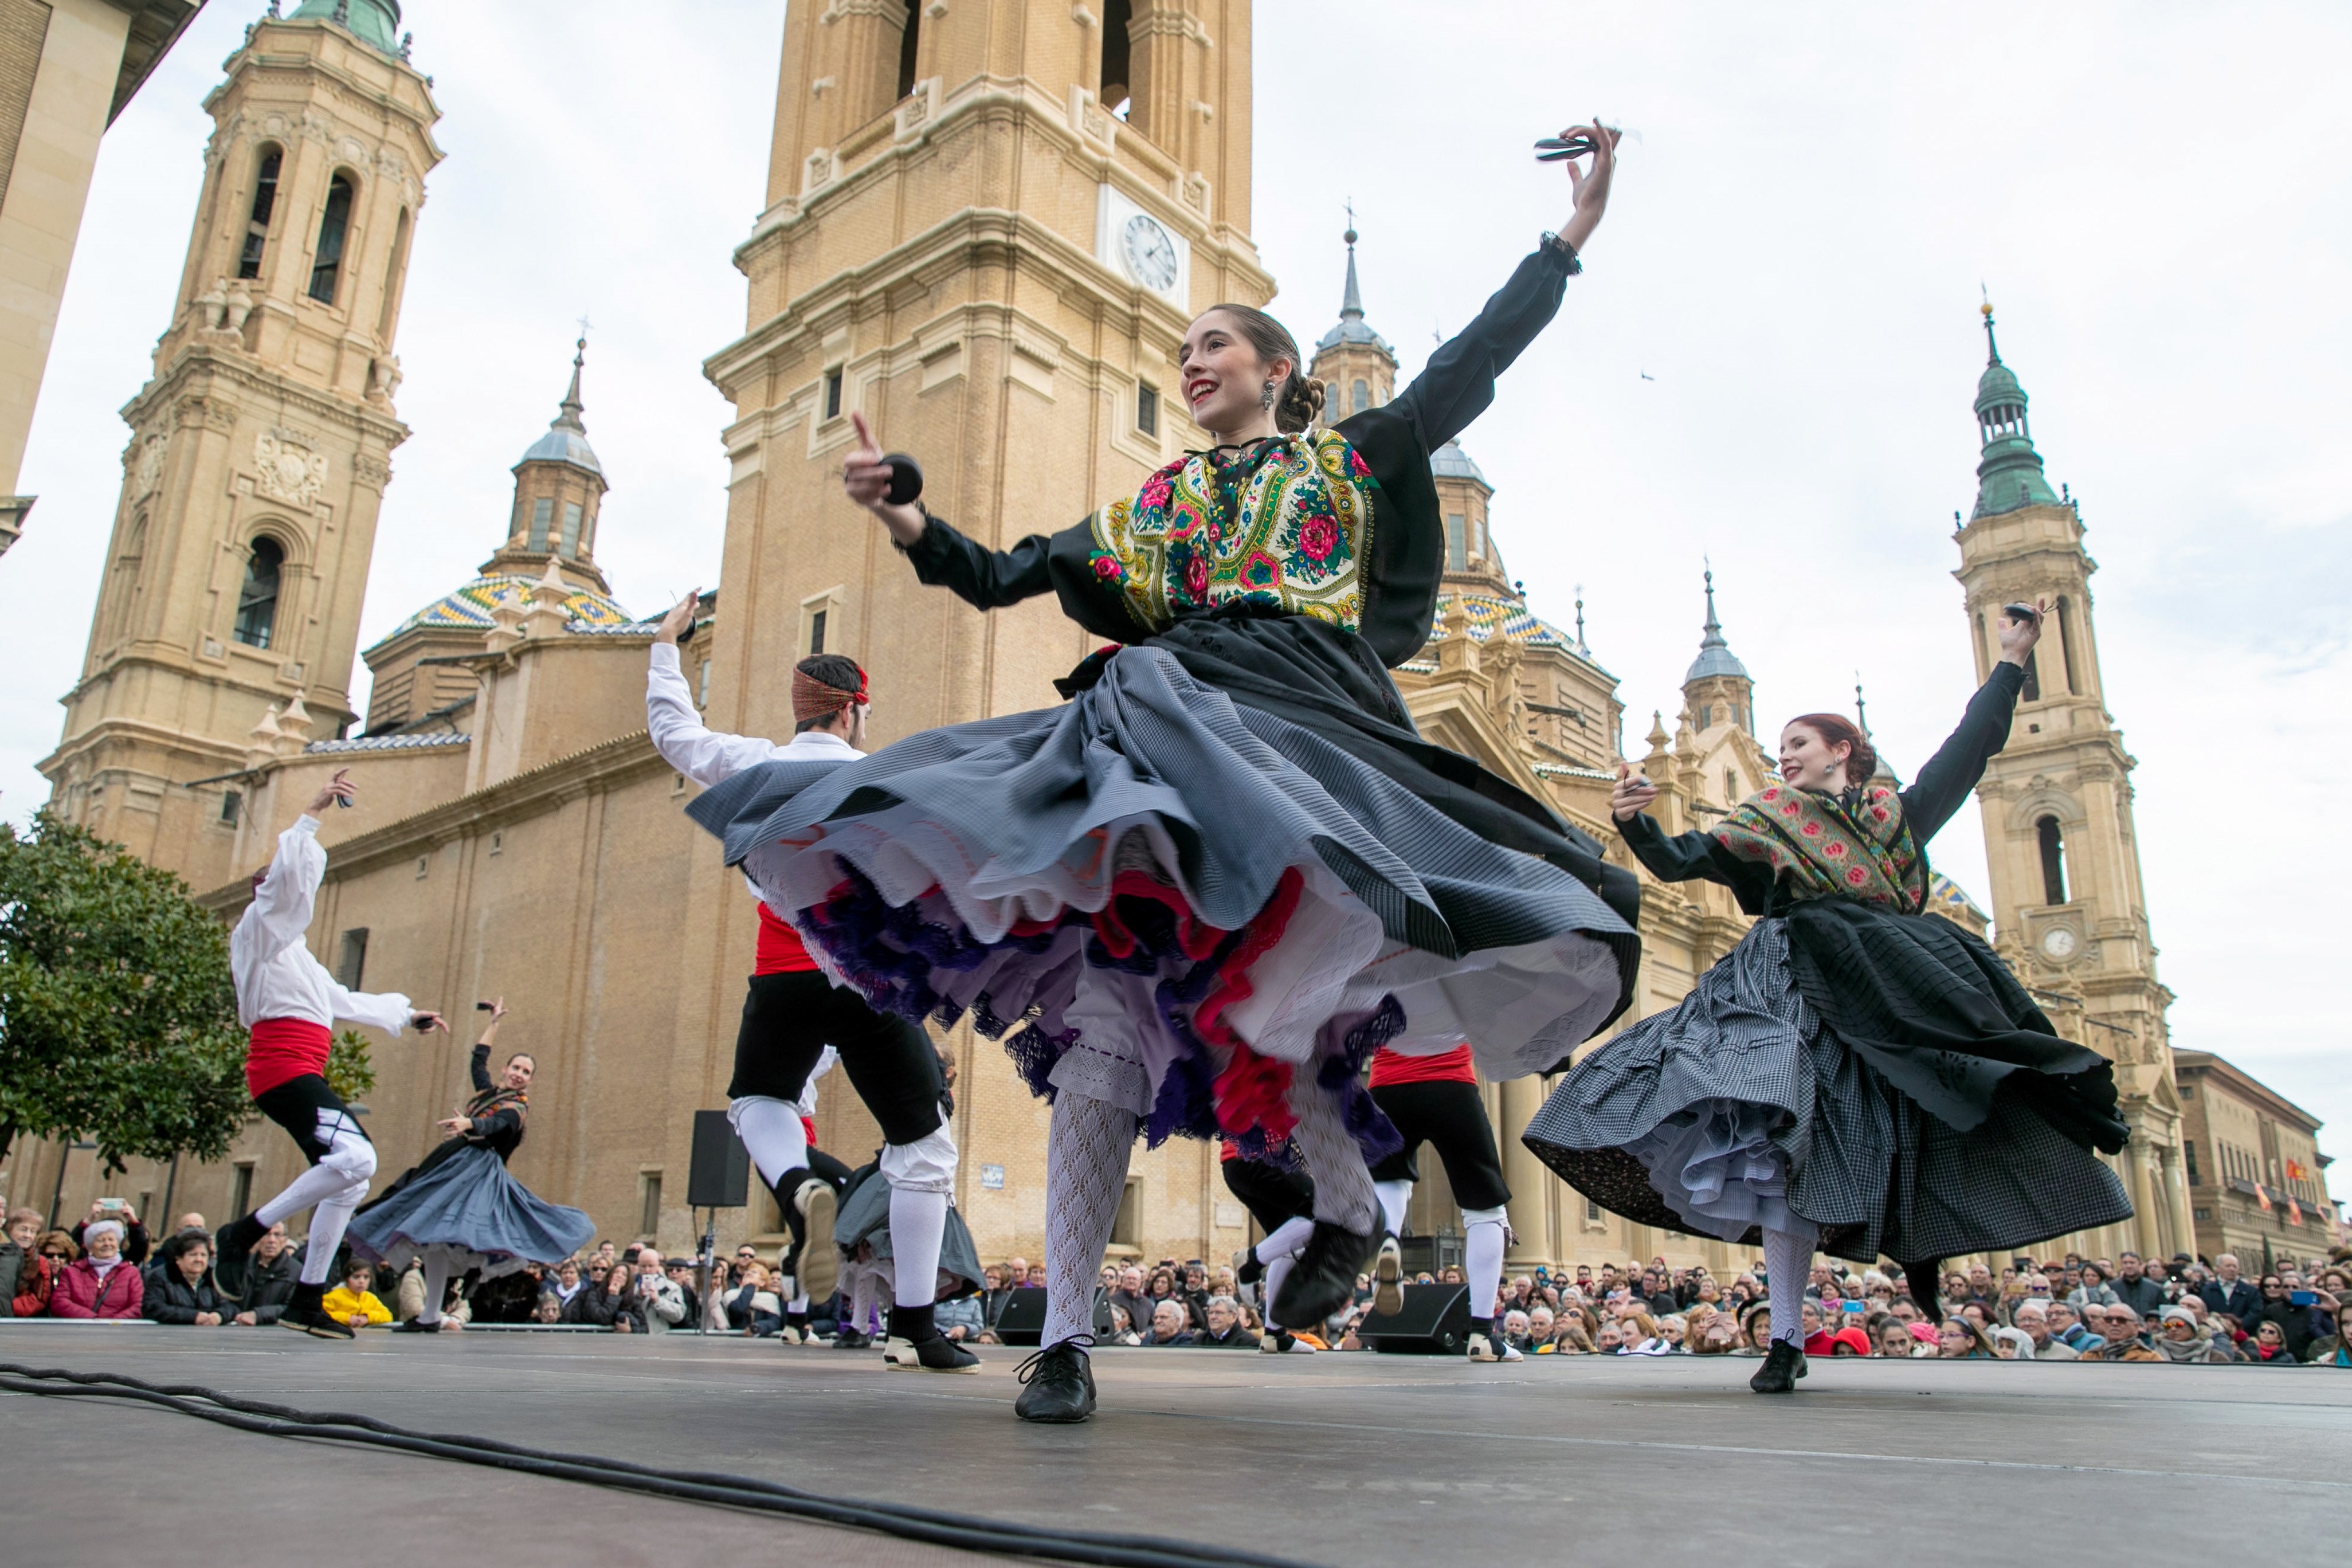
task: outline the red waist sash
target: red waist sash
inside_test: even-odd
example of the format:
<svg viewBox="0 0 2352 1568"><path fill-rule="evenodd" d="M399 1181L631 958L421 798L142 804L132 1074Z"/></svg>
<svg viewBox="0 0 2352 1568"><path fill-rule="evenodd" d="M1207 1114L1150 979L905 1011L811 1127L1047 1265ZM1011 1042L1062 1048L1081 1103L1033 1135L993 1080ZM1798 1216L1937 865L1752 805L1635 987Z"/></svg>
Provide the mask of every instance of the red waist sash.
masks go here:
<svg viewBox="0 0 2352 1568"><path fill-rule="evenodd" d="M1373 1056L1369 1086L1376 1088L1400 1084L1434 1082L1476 1082L1472 1049L1466 1043L1449 1051L1429 1056L1406 1056L1383 1047Z"/></svg>
<svg viewBox="0 0 2352 1568"><path fill-rule="evenodd" d="M303 1019L272 1018L257 1021L251 1027L246 1072L249 1093L256 1097L305 1074L323 1076L331 1043L331 1033L327 1026Z"/></svg>
<svg viewBox="0 0 2352 1568"><path fill-rule="evenodd" d="M819 967L808 952L795 927L780 918L762 901L758 904L759 925L753 974L814 972Z"/></svg>

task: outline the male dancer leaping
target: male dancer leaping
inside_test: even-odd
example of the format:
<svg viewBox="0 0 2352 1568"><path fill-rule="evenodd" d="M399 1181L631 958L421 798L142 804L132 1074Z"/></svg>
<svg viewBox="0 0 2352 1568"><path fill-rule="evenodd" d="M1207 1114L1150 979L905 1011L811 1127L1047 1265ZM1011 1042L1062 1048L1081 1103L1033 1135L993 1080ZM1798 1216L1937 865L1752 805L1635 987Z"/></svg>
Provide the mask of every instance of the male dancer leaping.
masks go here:
<svg viewBox="0 0 2352 1568"><path fill-rule="evenodd" d="M1393 1313L1403 1305L1394 1246L1417 1175L1416 1152L1424 1141L1433 1145L1444 1168L1464 1223L1465 1278L1469 1288L1472 1317L1466 1353L1473 1362L1517 1362L1522 1354L1507 1343L1493 1321L1508 1234L1506 1207L1509 1198L1491 1125L1476 1081L1471 1046L1434 1055L1411 1058L1382 1048L1372 1058L1369 1079L1372 1099L1402 1136L1402 1148L1371 1169L1389 1233L1376 1264L1375 1310Z"/></svg>
<svg viewBox="0 0 2352 1568"><path fill-rule="evenodd" d="M321 812L356 797L346 773L340 770L279 839L274 859L254 878L252 900L231 934L230 957L241 1022L250 1030L247 1081L257 1106L291 1136L311 1167L268 1203L221 1228L215 1248L225 1286L241 1290L247 1256L270 1227L306 1207L313 1210L296 1292L278 1321L321 1338L352 1339L353 1331L321 1310L329 1273L352 1214L365 1197L376 1167L374 1148L323 1076L337 1018L399 1034L411 1026L425 1033L447 1027L436 1013L414 1011L406 995L347 991L310 952L304 941L328 858L316 837Z"/></svg>
<svg viewBox="0 0 2352 1568"><path fill-rule="evenodd" d="M801 1295L822 1300L838 1286L835 1186L811 1175L809 1142L798 1103L828 1043L887 1140L879 1165L890 1191L890 1230L898 1263L884 1361L892 1369L977 1373L979 1358L940 1334L933 1319L936 1281L958 1152L940 1103L944 1085L937 1055L920 1027L876 1012L856 991L834 986L755 883L761 899L759 959L749 984L729 1094L730 1121L795 1231ZM651 653L647 694L648 731L656 747L676 771L707 787L751 766L778 759L835 765L859 756L869 708L865 672L844 655L822 654L799 661L791 681L796 731L790 744L708 731L701 723L678 663L677 640L691 630L700 595L691 592L661 621Z"/></svg>
<svg viewBox="0 0 2352 1568"><path fill-rule="evenodd" d="M1320 1334L1326 1331L1323 1324L1278 1325L1271 1306L1290 1269L1313 1234L1314 1184L1302 1173L1244 1156L1231 1139L1222 1139L1220 1151L1223 1179L1229 1191L1243 1203L1265 1235L1255 1245L1234 1255L1233 1264L1239 1285L1257 1288L1265 1331L1260 1340L1260 1350L1270 1352L1312 1352L1312 1347L1297 1340L1293 1326Z"/></svg>

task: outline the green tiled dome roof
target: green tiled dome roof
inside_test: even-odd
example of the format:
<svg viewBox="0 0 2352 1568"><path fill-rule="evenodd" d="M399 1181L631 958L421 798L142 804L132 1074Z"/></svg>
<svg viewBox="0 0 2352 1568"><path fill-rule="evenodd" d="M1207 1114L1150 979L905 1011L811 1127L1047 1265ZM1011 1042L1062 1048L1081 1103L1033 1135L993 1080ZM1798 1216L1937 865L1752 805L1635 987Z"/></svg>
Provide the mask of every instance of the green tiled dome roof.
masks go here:
<svg viewBox="0 0 2352 1568"><path fill-rule="evenodd" d="M492 611L502 601L528 609L536 581L520 574L493 574L478 578L437 599L404 621L393 635L420 627L488 630L494 623ZM572 587L566 603L572 626L596 629L630 626L635 620L612 598L591 588Z"/></svg>

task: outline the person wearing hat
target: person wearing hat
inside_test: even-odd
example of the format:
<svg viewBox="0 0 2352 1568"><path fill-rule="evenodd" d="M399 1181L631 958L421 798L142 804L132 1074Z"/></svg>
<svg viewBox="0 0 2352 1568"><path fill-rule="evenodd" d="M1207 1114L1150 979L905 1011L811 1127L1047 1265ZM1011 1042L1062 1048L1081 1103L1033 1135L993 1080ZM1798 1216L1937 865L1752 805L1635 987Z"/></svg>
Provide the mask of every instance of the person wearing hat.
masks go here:
<svg viewBox="0 0 2352 1568"><path fill-rule="evenodd" d="M834 985L747 866L744 876L759 903L760 932L728 1090L730 1120L793 1232L799 1310L805 1298L831 1299L839 1284L841 1261L833 1239L846 1168L814 1149L803 1106L814 1112L810 1084L828 1045L885 1136L879 1171L890 1188L888 1226L897 1262L884 1363L894 1369L977 1373L979 1358L945 1338L934 1322L935 1286L959 1153L943 1109L947 1086L938 1056L919 1026L877 1011L856 990ZM790 680L796 732L788 743L713 731L703 726L680 667L677 642L691 634L701 598L698 588L664 616L651 650L646 702L649 736L674 770L706 788L771 760L833 767L860 758L871 706L865 670L844 655L823 653L800 660Z"/></svg>
<svg viewBox="0 0 2352 1568"><path fill-rule="evenodd" d="M67 1266L56 1281L48 1305L49 1315L59 1318L90 1320L131 1320L141 1317L145 1286L139 1268L121 1256L125 1227L121 1222L110 1219L87 1224L83 1237L88 1252Z"/></svg>
<svg viewBox="0 0 2352 1568"><path fill-rule="evenodd" d="M221 1228L215 1243L215 1277L226 1292L242 1293L247 1258L270 1227L307 1207L313 1211L297 1289L278 1321L320 1338L351 1340L352 1331L322 1308L335 1253L376 1172L375 1149L324 1076L336 1020L366 1025L396 1036L411 1026L425 1034L447 1027L436 1013L414 1010L409 997L399 993L364 994L348 990L309 952L305 939L329 858L317 838L321 814L333 806L351 806L357 794L345 770L339 770L279 838L273 860L253 878L251 900L230 935L230 960L240 1019L250 1032L246 1079L256 1106L292 1137L310 1167L275 1198Z"/></svg>
<svg viewBox="0 0 2352 1568"><path fill-rule="evenodd" d="M2158 1331L2148 1345L2163 1361L2178 1363L2219 1363L2231 1359L2217 1348L2210 1334L2201 1328L2193 1311L2180 1305L2165 1305L2158 1310Z"/></svg>

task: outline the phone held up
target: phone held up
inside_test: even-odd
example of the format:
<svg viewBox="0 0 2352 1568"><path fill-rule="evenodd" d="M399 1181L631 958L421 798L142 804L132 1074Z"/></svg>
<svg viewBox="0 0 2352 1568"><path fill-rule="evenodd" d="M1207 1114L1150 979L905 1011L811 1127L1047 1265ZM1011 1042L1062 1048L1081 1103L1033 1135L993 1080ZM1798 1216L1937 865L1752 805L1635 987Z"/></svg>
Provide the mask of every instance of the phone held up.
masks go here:
<svg viewBox="0 0 2352 1568"><path fill-rule="evenodd" d="M475 1006L478 1011L488 1012L494 1010L493 1004L488 1001L478 1000Z"/></svg>

